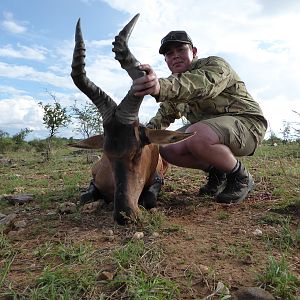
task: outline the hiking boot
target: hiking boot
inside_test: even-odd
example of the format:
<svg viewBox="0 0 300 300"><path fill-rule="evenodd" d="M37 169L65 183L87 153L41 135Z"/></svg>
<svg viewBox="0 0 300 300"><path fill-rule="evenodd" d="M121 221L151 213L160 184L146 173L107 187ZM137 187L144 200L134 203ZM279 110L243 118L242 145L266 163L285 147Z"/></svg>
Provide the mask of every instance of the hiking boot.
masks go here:
<svg viewBox="0 0 300 300"><path fill-rule="evenodd" d="M86 192L82 193L80 197L80 205L83 205L92 202L97 201L100 197L100 193L99 191L94 184L92 179Z"/></svg>
<svg viewBox="0 0 300 300"><path fill-rule="evenodd" d="M227 180L226 179L226 173L220 171L213 167L209 170L209 172L207 177L207 181L206 185L205 185L199 189L199 193L198 194L199 196L206 195L211 196L215 196L222 192L224 189L226 185Z"/></svg>
<svg viewBox="0 0 300 300"><path fill-rule="evenodd" d="M253 189L254 183L253 179L251 175L245 168L241 163L238 169L238 170L231 174L227 174L227 184L225 189L218 195L217 196L217 202L222 203L238 203L243 201L247 196L249 192Z"/></svg>

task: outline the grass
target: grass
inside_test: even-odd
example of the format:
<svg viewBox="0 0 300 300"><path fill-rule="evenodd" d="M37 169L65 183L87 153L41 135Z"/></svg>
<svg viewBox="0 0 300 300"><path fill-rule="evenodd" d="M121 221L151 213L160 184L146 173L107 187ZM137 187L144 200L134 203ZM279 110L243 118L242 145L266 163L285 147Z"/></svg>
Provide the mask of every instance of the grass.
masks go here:
<svg viewBox="0 0 300 300"><path fill-rule="evenodd" d="M291 300L295 299L294 295L299 291L300 279L292 273L285 257L283 255L280 259L276 260L276 258L270 255L268 262L265 272L262 274L257 276L259 282L264 288L268 289L281 299Z"/></svg>
<svg viewBox="0 0 300 300"><path fill-rule="evenodd" d="M159 300L168 299L173 299L175 294L177 293L177 286L170 280L161 276L159 266L162 259L162 252L159 247L146 245L143 240L137 240L135 241L131 241L121 248L114 251L113 257L117 265L117 274L111 284L117 287L120 291L122 297L127 297L138 300L147 299L155 299Z"/></svg>
<svg viewBox="0 0 300 300"><path fill-rule="evenodd" d="M174 169L169 172L159 200L160 209L151 213L143 209L139 219L126 228L113 224L111 209L107 208L92 214L84 214L79 211L70 215L60 215L55 212L60 203L68 201L76 202L81 189L86 187L90 180L90 165L86 163L86 154L74 155L70 149L58 149L51 162L43 162L39 155L29 152L7 153L14 165L0 165L0 195L26 193L34 195L34 201L22 206L12 206L5 201L0 201L0 209L4 214L17 213L18 219L26 219L27 225L24 232L11 237L8 232L14 228L4 227L0 232L0 295L18 299L178 299L185 297L200 299L214 291L217 282L221 281L231 288L227 274L238 274L239 278L234 278L233 286L242 285L244 279L259 273L257 284L269 290L277 297L283 299L295 299L299 294L299 269L294 257L299 257L300 239L300 166L299 143L275 146L262 145L253 157L243 158L243 162L254 176L256 185L248 203L224 208L213 202L211 198L200 199L197 195L199 187L204 180L204 174L196 170ZM112 279L102 280L98 275L108 267L114 275ZM141 230L145 235L143 240L132 240L132 234ZM114 240L108 241L103 233L113 228ZM201 273L197 268L200 263L212 270L207 274ZM261 228L263 235L255 238L252 233L255 228ZM247 223L239 224L239 218L250 212ZM215 295L214 299L227 299L228 295ZM209 235L205 234L208 228L213 228ZM268 264L264 266L265 257L269 257ZM192 256L193 249L197 260ZM160 233L153 238L155 232Z"/></svg>
<svg viewBox="0 0 300 300"><path fill-rule="evenodd" d="M165 219L166 219L165 215L162 211L154 210L152 211L148 211L142 207L140 207L141 212L136 223L137 229L137 230L147 232L145 233L153 234L154 232L158 232L162 231L165 225Z"/></svg>
<svg viewBox="0 0 300 300"><path fill-rule="evenodd" d="M273 224L276 222L275 224L279 225L278 229L274 234L270 235L270 234L266 236L267 242L268 243L270 247L275 247L279 248L282 252L284 252L291 248L299 248L300 250L300 221L298 224L295 230L293 230L290 223L291 218L289 217L283 218L285 217L281 217L281 218L273 220Z"/></svg>
<svg viewBox="0 0 300 300"><path fill-rule="evenodd" d="M45 265L40 275L36 277L33 283L20 293L20 292L8 286L7 290L1 295L10 296L17 299L69 299L81 299L83 296L89 298L92 294L97 281L98 273L96 267L98 262L97 257L93 257L95 250L88 244L61 243L57 244L50 242L45 242L34 251L34 254L39 260L42 259L44 265Z"/></svg>
<svg viewBox="0 0 300 300"><path fill-rule="evenodd" d="M30 299L70 299L78 299L84 295L88 296L87 291L92 290L92 287L96 284L96 280L97 276L92 270L88 269L81 269L76 271L73 267L68 267L64 266L62 267L56 267L52 268L48 267L45 267L42 273L36 280L35 286L29 289L27 293Z"/></svg>
<svg viewBox="0 0 300 300"><path fill-rule="evenodd" d="M89 243L84 243L82 244L69 242L60 242L56 244L49 242L47 242L39 247L35 252L37 256L43 259L50 258L55 258L53 257L59 258L65 264L70 264L74 262L82 264L88 263L94 252L95 251Z"/></svg>
<svg viewBox="0 0 300 300"><path fill-rule="evenodd" d="M229 246L226 252L229 257L235 258L242 261L251 260L254 251L250 242L245 242L243 243L233 244Z"/></svg>
<svg viewBox="0 0 300 300"><path fill-rule="evenodd" d="M17 251L6 237L4 234L2 226L0 226L0 262L4 261L0 270L0 290L4 284L4 283L9 272L12 264L15 258Z"/></svg>
<svg viewBox="0 0 300 300"><path fill-rule="evenodd" d="M217 220L224 221L228 220L230 219L230 215L229 213L224 211L220 211L218 214L217 218L219 219Z"/></svg>

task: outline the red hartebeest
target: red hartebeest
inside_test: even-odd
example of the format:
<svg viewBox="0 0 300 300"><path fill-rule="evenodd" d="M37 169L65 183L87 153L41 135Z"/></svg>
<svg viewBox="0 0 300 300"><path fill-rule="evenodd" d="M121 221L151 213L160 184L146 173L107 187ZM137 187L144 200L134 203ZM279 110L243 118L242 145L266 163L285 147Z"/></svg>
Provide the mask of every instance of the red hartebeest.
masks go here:
<svg viewBox="0 0 300 300"><path fill-rule="evenodd" d="M104 135L90 138L73 145L82 148L103 148L103 157L92 167L93 184L106 201L114 201L114 218L120 224L124 224L128 217L136 216L139 210L138 205L142 204L147 208L155 207L156 203L156 198L161 186L163 177L167 164L163 162L159 154L158 144L164 144L176 142L191 136L193 134L182 133L171 131L150 129L140 125L138 119L138 113L143 97L136 97L130 90L118 106L107 94L87 78L85 70L85 47L80 26L80 19L76 25L75 43L71 76L76 86L91 99L101 113L103 120ZM128 39L139 15L136 15L115 38L113 50L115 57L120 63L122 68L126 70L131 78L135 79L145 74L137 68L140 64L130 51L128 47Z"/></svg>

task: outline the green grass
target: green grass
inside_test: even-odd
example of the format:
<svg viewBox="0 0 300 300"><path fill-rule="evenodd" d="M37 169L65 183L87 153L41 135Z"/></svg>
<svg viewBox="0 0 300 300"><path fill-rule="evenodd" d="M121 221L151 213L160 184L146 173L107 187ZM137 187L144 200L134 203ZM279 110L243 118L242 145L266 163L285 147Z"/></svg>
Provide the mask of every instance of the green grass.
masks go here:
<svg viewBox="0 0 300 300"><path fill-rule="evenodd" d="M42 273L36 280L35 286L29 289L28 294L29 298L38 300L39 299L78 299L84 296L88 296L88 290L92 290L92 288L96 283L97 275L90 269L81 269L77 270L72 267L62 266L64 267L54 267L56 268L45 267Z"/></svg>
<svg viewBox="0 0 300 300"><path fill-rule="evenodd" d="M263 285L263 287L268 289L281 299L292 300L297 299L293 296L299 291L300 279L293 274L284 256L277 260L273 256L269 257L267 266L265 272L262 274L257 276L259 283Z"/></svg>
<svg viewBox="0 0 300 300"><path fill-rule="evenodd" d="M151 234L155 232L159 232L163 230L165 225L166 218L164 213L163 212L158 210L154 211L147 211L144 207L140 207L141 212L135 224L136 226L136 230L139 231L143 231L146 233Z"/></svg>
<svg viewBox="0 0 300 300"><path fill-rule="evenodd" d="M44 162L38 153L30 152L9 153L4 155L13 160L13 165L0 165L0 195L26 193L34 195L34 201L22 206L13 206L5 201L0 201L0 211L6 214L17 211L19 219L26 218L29 229L12 238L0 230L0 297L6 295L16 299L114 299L179 299L183 296L198 298L197 289L203 290L206 286L211 292L216 281L230 282L220 276L223 270L218 267L229 260L232 268L242 268L252 275L256 272L260 272L259 284L269 290L280 299L294 299L299 293L297 289L297 264L294 259L298 254L300 247L300 176L299 143L275 146L262 145L254 156L242 159L255 178L255 188L251 195L251 201L240 205L238 214L232 206L226 209L213 202L211 198L197 198L196 194L204 178L204 174L197 170L177 169L168 173L166 182L159 197L160 204L165 211L148 212L143 209L140 218L125 228L109 223L107 216L113 213L104 207L105 213L85 215L78 211L73 214L61 216L56 213L56 209L60 203L67 201L76 202L82 188L87 186L91 178L90 170L91 164L87 164L85 154L76 155L69 149L58 149L54 151L54 158L49 162ZM249 208L255 212L249 218L250 226L255 226L262 229L263 237L252 237L250 227L246 231L249 236L243 236L239 232L232 236L227 232L219 239L215 239L212 233L210 244L200 238L194 241L194 233L187 235L185 222L191 224L194 216L200 231L206 228L205 215L195 215L199 207L204 208L213 223L216 222L216 233L222 231L222 226L231 226L239 215ZM198 247L197 255L201 257L215 257L216 263L206 265L214 271L212 277L206 274L199 278L199 270L194 269L188 256L179 257L176 262L185 269L181 274L177 271L178 280L171 280L164 266L172 264L173 257L177 256L177 241L186 245L186 251L191 247ZM77 226L80 234L84 229L92 233L94 229L102 231L98 240L97 234L83 239L72 236L73 241L68 239L69 229ZM113 268L114 278L108 281L99 280L99 275L105 268L107 264ZM103 238L102 230L106 231L108 226L113 226L115 238L112 242L108 242ZM144 241L129 239L134 231L144 231ZM17 272L19 266L25 267L22 283L14 282L14 276L22 276ZM264 272L262 269L264 258L268 257L272 254ZM163 241L168 241L173 246L165 252ZM30 265L37 265L37 272L25 269ZM248 268L242 264L250 259L252 265ZM149 238L155 232L160 233L156 239ZM185 212L185 218L181 218L181 212ZM180 221L175 220L178 214ZM104 223L101 217L105 217Z"/></svg>
<svg viewBox="0 0 300 300"><path fill-rule="evenodd" d="M238 243L230 245L225 251L225 252L228 256L242 261L251 260L254 251L252 246L250 242L245 242L243 243Z"/></svg>
<svg viewBox="0 0 300 300"><path fill-rule="evenodd" d="M0 226L0 258L6 258L12 256L14 253L13 244L12 246L9 240L4 233L3 228L3 226Z"/></svg>
<svg viewBox="0 0 300 300"><path fill-rule="evenodd" d="M224 221L228 220L230 219L230 215L229 213L224 211L220 211L218 214L217 218L219 219L217 220Z"/></svg>
<svg viewBox="0 0 300 300"><path fill-rule="evenodd" d="M146 245L142 240L129 241L125 246L113 252L113 257L117 265L117 273L111 284L119 289L122 288L122 296L137 300L150 299L155 299L159 300L168 299L173 299L175 294L177 293L177 286L172 281L167 278L164 278L160 273L159 265L162 259L162 251L159 247Z"/></svg>
<svg viewBox="0 0 300 300"><path fill-rule="evenodd" d="M267 235L266 238L267 242L271 248L275 247L280 249L283 253L290 249L295 249L299 248L300 250L300 222L298 223L297 228L293 230L290 223L291 218L289 217L285 217L287 218L276 219L277 224L279 224L279 228L278 229L275 233L271 235L271 234Z"/></svg>
<svg viewBox="0 0 300 300"><path fill-rule="evenodd" d="M63 243L59 242L58 244L47 242L40 246L35 250L35 254L39 257L43 259L56 257L61 259L64 264L70 264L75 262L81 264L88 263L94 252L94 251L90 243L81 243L83 244L68 242Z"/></svg>
<svg viewBox="0 0 300 300"><path fill-rule="evenodd" d="M72 155L72 151L68 149L55 150L55 157L50 162L41 162L40 158L33 152L24 152L10 153L6 155L12 159L14 167L8 166L0 166L0 194L8 194L15 193L19 191L23 193L35 194L44 198L47 199L47 194L58 192L63 195L64 198L70 199L77 195L80 188L86 186L90 179L90 165L85 164L85 157L77 156ZM47 190L51 181L51 193ZM65 157L69 158L66 161Z"/></svg>
<svg viewBox="0 0 300 300"><path fill-rule="evenodd" d="M14 249L14 247L6 237L4 234L2 226L0 226L0 263L2 260L3 264L0 270L0 290L4 284L4 283L9 272L12 264L18 251L17 249Z"/></svg>
<svg viewBox="0 0 300 300"><path fill-rule="evenodd" d="M20 293L9 286L5 292L0 295L12 297L16 299L61 299L80 299L85 296L87 299L92 295L95 288L98 276L97 266L98 262L98 258L93 256L95 251L90 244L78 244L69 242L56 244L51 242L47 242L37 247L33 252L35 256L46 265L39 276L35 278L33 283ZM8 270L8 265L6 269Z"/></svg>

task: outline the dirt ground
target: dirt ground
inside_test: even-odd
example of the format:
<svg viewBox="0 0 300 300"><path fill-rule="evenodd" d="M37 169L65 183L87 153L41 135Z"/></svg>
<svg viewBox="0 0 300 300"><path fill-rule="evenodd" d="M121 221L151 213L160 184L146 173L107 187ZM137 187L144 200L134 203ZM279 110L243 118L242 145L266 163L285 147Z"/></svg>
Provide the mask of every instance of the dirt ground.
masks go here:
<svg viewBox="0 0 300 300"><path fill-rule="evenodd" d="M164 212L166 219L157 237L153 240L149 235L145 234L144 240L150 243L159 244L166 256L161 265L163 276L177 283L180 288L180 299L201 299L213 292L218 282L222 281L232 292L243 286L258 286L257 275L264 272L269 256L279 257L281 253L280 249L269 244L266 237L278 234L280 227L275 224L268 224L261 221L268 214L278 199L271 196L271 186L265 181L257 182L255 190L244 203L237 205L220 205L211 198L202 198L197 195L199 187L205 180L204 175L193 170L183 170L173 166L167 175L158 203L158 210ZM40 273L43 267L41 263L37 260L32 250L48 241L54 242L59 241L91 242L95 248L104 253L121 245L131 238L137 227L119 226L113 222L112 213L112 205L101 203L100 207L94 213L69 214L61 215L56 212L57 202L51 208L43 209L39 204L39 199L35 199L32 203L20 206L12 207L6 213L13 212L17 213L17 220L25 220L26 226L21 230L15 231L10 228L5 231L14 246L21 250L14 260L6 280L12 283L15 289L20 291L32 283L32 278ZM297 249L289 251L289 260L295 273L300 277L300 255ZM297 215L292 215L291 226L295 229L299 220ZM107 230L114 230L114 240L107 240Z"/></svg>

